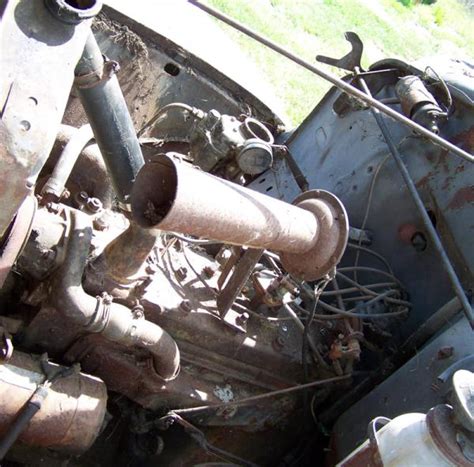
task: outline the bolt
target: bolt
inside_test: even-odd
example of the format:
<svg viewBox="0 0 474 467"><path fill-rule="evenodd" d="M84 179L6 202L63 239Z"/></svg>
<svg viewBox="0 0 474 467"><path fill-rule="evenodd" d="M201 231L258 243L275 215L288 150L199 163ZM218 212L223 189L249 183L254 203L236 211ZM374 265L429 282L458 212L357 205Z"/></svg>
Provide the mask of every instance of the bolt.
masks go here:
<svg viewBox="0 0 474 467"><path fill-rule="evenodd" d="M421 252L425 250L427 246L427 240L424 234L420 232L416 232L411 239L411 243L413 247L414 247L416 251Z"/></svg>
<svg viewBox="0 0 474 467"><path fill-rule="evenodd" d="M136 319L140 319L144 317L144 308L139 304L138 304L134 306L132 310L133 317Z"/></svg>
<svg viewBox="0 0 474 467"><path fill-rule="evenodd" d="M439 349L438 352L437 356L438 360L446 359L451 357L454 353L454 347L452 346L444 346Z"/></svg>
<svg viewBox="0 0 474 467"><path fill-rule="evenodd" d="M93 220L93 226L96 230L101 231L102 231L106 230L109 226L107 221L102 217L99 217Z"/></svg>
<svg viewBox="0 0 474 467"><path fill-rule="evenodd" d="M280 335L276 337L273 342L273 346L275 349L276 350L280 350L284 347L285 341L285 340L282 335L281 337Z"/></svg>
<svg viewBox="0 0 474 467"><path fill-rule="evenodd" d="M47 249L47 248L41 250L41 256L43 260L48 261L52 261L55 259L56 255L55 251L51 249Z"/></svg>
<svg viewBox="0 0 474 467"><path fill-rule="evenodd" d="M236 324L240 326L244 326L247 323L250 316L247 312L243 312L243 313L237 316L236 319Z"/></svg>
<svg viewBox="0 0 474 467"><path fill-rule="evenodd" d="M60 208L59 204L51 202L50 202L46 204L46 207L48 211L54 214L58 214L60 210Z"/></svg>
<svg viewBox="0 0 474 467"><path fill-rule="evenodd" d="M180 267L180 268L176 270L176 275L177 279L181 281L185 279L187 276L187 269L184 267Z"/></svg>
<svg viewBox="0 0 474 467"><path fill-rule="evenodd" d="M180 310L188 313L191 312L192 308L191 302L188 300L186 299L182 301L179 306Z"/></svg>
<svg viewBox="0 0 474 467"><path fill-rule="evenodd" d="M86 206L92 213L96 213L100 211L102 208L102 203L98 198L92 197L90 198L88 198Z"/></svg>
<svg viewBox="0 0 474 467"><path fill-rule="evenodd" d="M148 263L145 269L145 270L147 274L154 274L156 273L158 269L156 265L152 263Z"/></svg>
<svg viewBox="0 0 474 467"><path fill-rule="evenodd" d="M78 205L82 205L86 203L88 201L89 197L89 196L86 191L81 191L75 195L75 200Z"/></svg>
<svg viewBox="0 0 474 467"><path fill-rule="evenodd" d="M210 266L205 266L202 270L202 274L203 274L205 278L209 279L213 277L215 273L215 270Z"/></svg>
<svg viewBox="0 0 474 467"><path fill-rule="evenodd" d="M107 305L111 304L113 301L113 300L112 296L105 292L102 292L101 297L103 301L104 304Z"/></svg>

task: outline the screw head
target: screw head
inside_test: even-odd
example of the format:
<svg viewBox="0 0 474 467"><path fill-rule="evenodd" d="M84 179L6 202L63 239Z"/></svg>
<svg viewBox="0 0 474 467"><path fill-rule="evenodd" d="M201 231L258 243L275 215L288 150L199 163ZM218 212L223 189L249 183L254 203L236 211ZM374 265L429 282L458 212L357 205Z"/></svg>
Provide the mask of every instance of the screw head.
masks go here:
<svg viewBox="0 0 474 467"><path fill-rule="evenodd" d="M188 313L192 310L192 306L190 301L186 299L181 302L179 307L181 311L187 312Z"/></svg>

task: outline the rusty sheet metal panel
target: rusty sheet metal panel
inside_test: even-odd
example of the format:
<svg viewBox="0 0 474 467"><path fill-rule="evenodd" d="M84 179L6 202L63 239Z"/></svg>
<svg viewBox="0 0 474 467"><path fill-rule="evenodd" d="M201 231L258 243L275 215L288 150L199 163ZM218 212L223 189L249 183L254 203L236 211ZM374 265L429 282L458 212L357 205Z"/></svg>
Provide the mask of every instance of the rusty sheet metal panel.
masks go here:
<svg viewBox="0 0 474 467"><path fill-rule="evenodd" d="M80 373L76 373L58 380L52 384L40 410L36 413L19 439L24 443L36 446L55 448L70 452L79 453L88 449L96 439L103 422L106 410L107 392L105 384L97 378ZM46 379L41 367L40 362L29 355L15 351L11 359L0 364L0 438L4 434L20 410L28 400L39 385ZM59 365L53 365L59 369Z"/></svg>
<svg viewBox="0 0 474 467"><path fill-rule="evenodd" d="M0 84L0 105L2 116L2 147L0 155L0 170L3 177L9 183L1 183L0 196L2 207L0 214L0 235L4 232L23 200L32 189L39 173L53 145L67 102L74 77L74 68L82 52L87 35L90 30L90 21L86 20L78 24L67 24L56 18L46 7L43 1L23 1L16 0L8 2L2 18L0 37L0 48L2 52L0 58L1 79ZM99 5L100 1L91 3Z"/></svg>

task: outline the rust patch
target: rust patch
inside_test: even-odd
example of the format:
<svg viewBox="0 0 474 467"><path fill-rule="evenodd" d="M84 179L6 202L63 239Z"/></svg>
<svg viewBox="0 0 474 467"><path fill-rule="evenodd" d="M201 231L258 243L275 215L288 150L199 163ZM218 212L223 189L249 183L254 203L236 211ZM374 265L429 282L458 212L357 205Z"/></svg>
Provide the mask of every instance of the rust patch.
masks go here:
<svg viewBox="0 0 474 467"><path fill-rule="evenodd" d="M453 197L447 207L448 209L455 210L462 208L465 204L474 202L474 186L470 186L459 189Z"/></svg>
<svg viewBox="0 0 474 467"><path fill-rule="evenodd" d="M463 148L464 150L469 151L473 151L474 149L474 126L452 138L452 143L457 145Z"/></svg>
<svg viewBox="0 0 474 467"><path fill-rule="evenodd" d="M418 188L422 188L426 187L429 183L432 176L433 176L433 172L429 172L417 182L416 183L416 187Z"/></svg>

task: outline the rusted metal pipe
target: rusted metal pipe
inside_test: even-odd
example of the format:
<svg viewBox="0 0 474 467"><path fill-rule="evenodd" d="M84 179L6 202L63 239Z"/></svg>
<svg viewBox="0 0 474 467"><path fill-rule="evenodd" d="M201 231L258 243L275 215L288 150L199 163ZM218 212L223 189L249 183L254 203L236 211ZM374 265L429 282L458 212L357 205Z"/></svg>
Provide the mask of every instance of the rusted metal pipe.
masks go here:
<svg viewBox="0 0 474 467"><path fill-rule="evenodd" d="M142 228L132 221L129 227L107 245L103 252L92 264L89 273L93 276L103 277L101 281L105 285L109 279L113 283L122 285L136 282L136 274L140 272L146 260L150 255L156 242L157 237L155 232Z"/></svg>
<svg viewBox="0 0 474 467"><path fill-rule="evenodd" d="M135 346L143 348L151 354L156 375L166 381L174 379L178 375L180 367L180 357L179 350L173 338L159 326L143 318L142 314L135 313L125 306L115 302L108 296L93 297L85 292L82 286L82 278L88 255L92 234L92 230L88 216L79 211L71 210L72 225L70 230L65 260L51 281L51 289L55 291L51 295L51 304L65 316L88 332L99 333L109 340L128 346Z"/></svg>
<svg viewBox="0 0 474 467"><path fill-rule="evenodd" d="M137 177L132 193L132 216L141 227L159 229L213 239L227 243L274 250L282 252L281 258L286 269L303 279L312 280L322 277L333 268L343 254L347 242L348 228L347 215L343 206L333 194L319 190L312 190L295 200L297 207L200 171L185 163L161 154L152 162L143 167Z"/></svg>
<svg viewBox="0 0 474 467"><path fill-rule="evenodd" d="M28 446L33 446L56 449L66 452L78 454L88 450L100 432L106 411L107 399L107 388L99 378L76 372L59 379L48 387L47 397L41 400L37 391L46 378L39 359L27 354L15 350L8 364L0 364L0 461L16 438ZM64 367L48 362L48 367L53 373L64 371Z"/></svg>

